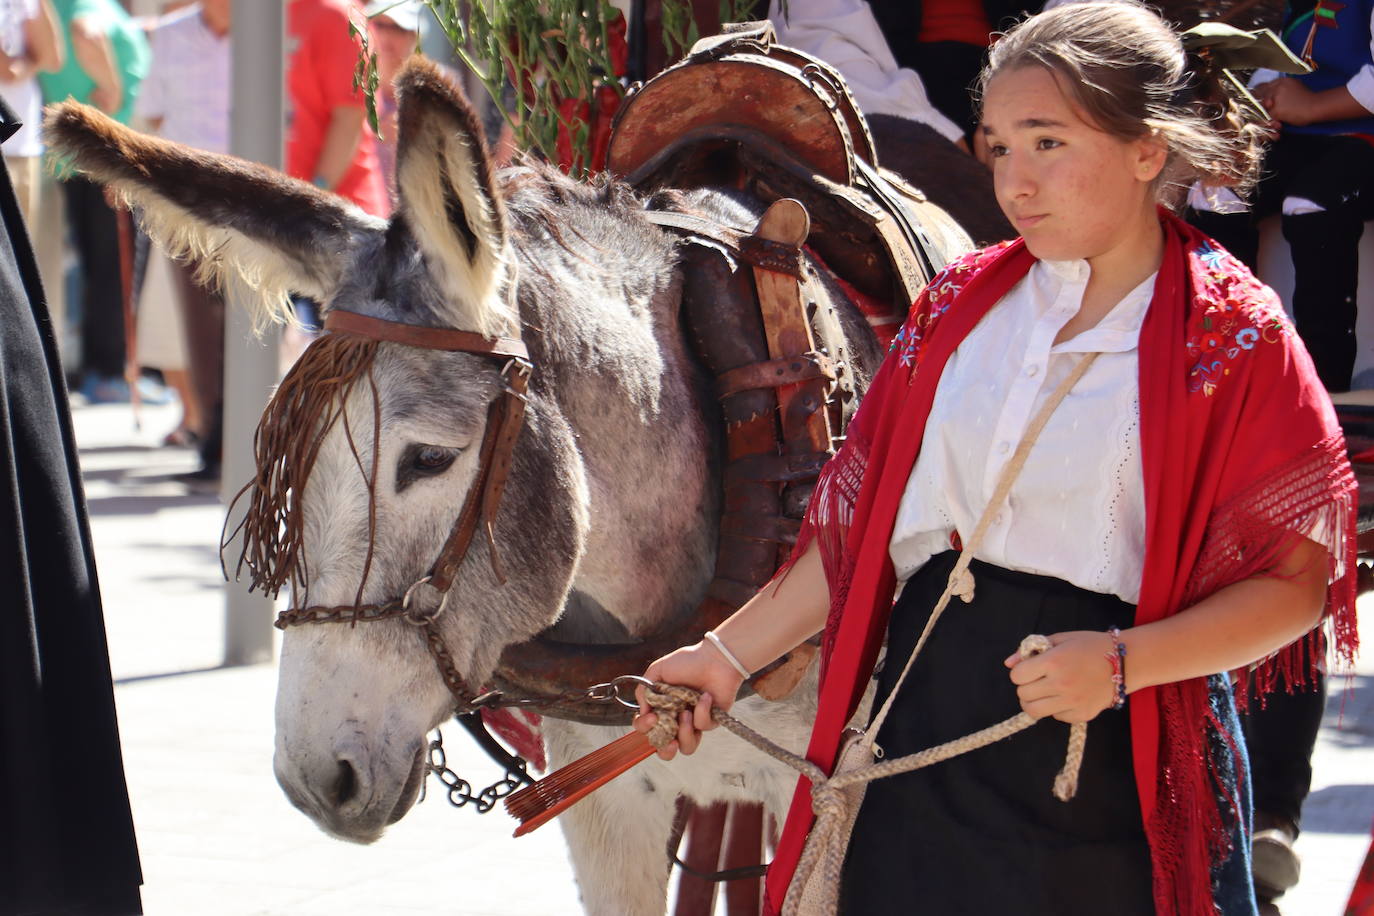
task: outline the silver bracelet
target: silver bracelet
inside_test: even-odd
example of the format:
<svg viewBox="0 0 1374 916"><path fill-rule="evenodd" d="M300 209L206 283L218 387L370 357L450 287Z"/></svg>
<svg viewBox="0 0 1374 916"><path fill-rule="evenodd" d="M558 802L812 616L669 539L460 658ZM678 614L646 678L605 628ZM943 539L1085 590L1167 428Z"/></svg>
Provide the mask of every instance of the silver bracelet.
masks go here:
<svg viewBox="0 0 1374 916"><path fill-rule="evenodd" d="M709 630L703 635L714 646L734 669L745 679L750 677L751 673L725 645L713 631Z"/></svg>

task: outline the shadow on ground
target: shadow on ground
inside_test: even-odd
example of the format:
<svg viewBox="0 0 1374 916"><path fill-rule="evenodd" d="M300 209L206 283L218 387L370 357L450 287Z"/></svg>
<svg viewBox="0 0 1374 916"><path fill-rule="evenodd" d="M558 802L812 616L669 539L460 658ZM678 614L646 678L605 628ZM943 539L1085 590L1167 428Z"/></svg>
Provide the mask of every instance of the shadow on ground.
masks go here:
<svg viewBox="0 0 1374 916"><path fill-rule="evenodd" d="M163 680L178 677L201 674L224 670L229 666L223 665L210 666L167 672L135 675L114 679L113 683L117 686L149 681Z"/></svg>
<svg viewBox="0 0 1374 916"><path fill-rule="evenodd" d="M1302 826L1305 831L1351 834L1362 836L1370 836L1371 816L1374 811L1374 785L1364 784L1335 784L1318 790L1309 795L1303 807Z"/></svg>
<svg viewBox="0 0 1374 916"><path fill-rule="evenodd" d="M100 497L88 496L87 501L89 515L143 515L155 513L164 509L192 506L210 506L219 504L218 496L213 493L188 492L161 496L141 495L120 495Z"/></svg>
<svg viewBox="0 0 1374 916"><path fill-rule="evenodd" d="M1323 740L1349 747L1368 746L1374 738L1374 675L1355 675L1347 676L1338 674L1328 679L1328 691L1323 732Z"/></svg>

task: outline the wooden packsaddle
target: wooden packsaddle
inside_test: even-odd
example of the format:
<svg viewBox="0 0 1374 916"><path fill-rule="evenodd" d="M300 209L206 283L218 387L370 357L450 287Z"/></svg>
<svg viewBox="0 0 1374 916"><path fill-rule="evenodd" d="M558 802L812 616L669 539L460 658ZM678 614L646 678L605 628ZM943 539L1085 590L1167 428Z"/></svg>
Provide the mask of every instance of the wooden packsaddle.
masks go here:
<svg viewBox="0 0 1374 916"><path fill-rule="evenodd" d="M608 169L647 195L708 187L737 189L767 208L755 226L728 226L681 208L648 211L649 219L682 236L683 319L697 356L715 380L725 433L724 497L714 578L692 619L625 652L625 647L550 647L537 641L507 650L500 669L501 688L538 688L546 696L574 696L579 686L637 672L668 651L697 640L746 602L770 579L792 549L820 469L837 447L861 394L851 367L852 353L818 348L818 339L845 339L820 327L837 319L819 307L818 284L835 281L861 309L875 337L849 345L868 347L871 363L905 319L911 302L949 258L973 246L965 234L918 190L880 168L870 130L837 72L818 59L776 44L770 23L748 23L697 44L687 58L631 92L618 112L609 143ZM733 915L757 913L766 833L761 805L721 804L699 808L681 801L671 849L682 848L677 914L711 913L716 880L726 880L726 909ZM817 651L809 642L752 678L749 687L766 698L779 699L795 689ZM554 704L546 713L593 723L629 719L623 707Z"/></svg>
<svg viewBox="0 0 1374 916"><path fill-rule="evenodd" d="M638 670L670 650L694 641L735 611L771 578L796 541L806 504L821 467L834 452L859 398L849 352L825 352L816 341L842 338L818 330L838 318L819 307L821 284L837 283L860 307L880 346L885 346L922 288L947 259L972 246L950 218L916 189L881 168L866 124L837 71L816 58L775 44L771 23L746 23L698 43L687 58L630 92L617 115L609 143L608 168L647 196L707 187L736 189L768 208L756 225L726 225L680 206L645 211L651 220L683 237L683 319L700 361L714 377L725 430L724 502L714 580L692 618L631 648L579 646L537 640L506 650L495 686L510 696L543 697L546 714L600 724L628 721L627 710L558 701L585 686ZM807 645L755 678L751 687L768 698L786 695L800 678L815 649ZM859 342L875 355L875 340Z"/></svg>

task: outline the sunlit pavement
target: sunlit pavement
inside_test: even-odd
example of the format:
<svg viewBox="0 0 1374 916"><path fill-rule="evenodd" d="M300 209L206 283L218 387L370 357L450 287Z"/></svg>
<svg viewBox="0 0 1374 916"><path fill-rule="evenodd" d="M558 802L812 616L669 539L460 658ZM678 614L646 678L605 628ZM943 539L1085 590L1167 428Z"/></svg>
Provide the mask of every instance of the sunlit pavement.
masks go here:
<svg viewBox="0 0 1374 916"><path fill-rule="evenodd" d="M557 914L581 912L561 833L553 825L514 841L514 821L498 810L485 815L451 808L430 779L430 796L371 847L353 845L329 838L289 804L271 775L275 665L221 669L224 622L222 581L216 548L223 516L214 493L194 493L170 476L196 467L191 451L156 447L176 419L177 407L143 409L143 431L134 431L128 407L104 406L75 409L113 667L126 771L143 863L145 912L151 916L382 916L390 914ZM455 726L445 739L450 767L475 783L493 782L500 772Z"/></svg>
<svg viewBox="0 0 1374 916"><path fill-rule="evenodd" d="M195 467L191 451L156 447L176 419L176 407L144 408L142 430L134 430L129 407L105 406L75 409L106 616L127 773L145 872L145 908L149 916L387 916L391 914L556 914L580 912L562 835L552 826L516 841L510 837L514 822L498 811L484 816L452 809L436 791L370 848L329 839L290 806L273 780L271 767L275 673L273 665L222 669L224 616L217 548L223 512L215 494L193 492L170 476ZM1304 858L1302 882L1279 903L1285 916L1338 916L1342 911L1374 822L1374 651L1372 647L1348 680L1334 677L1299 848ZM452 767L474 782L494 780L496 768L455 729L446 742ZM1367 643L1374 647L1374 611L1366 603Z"/></svg>

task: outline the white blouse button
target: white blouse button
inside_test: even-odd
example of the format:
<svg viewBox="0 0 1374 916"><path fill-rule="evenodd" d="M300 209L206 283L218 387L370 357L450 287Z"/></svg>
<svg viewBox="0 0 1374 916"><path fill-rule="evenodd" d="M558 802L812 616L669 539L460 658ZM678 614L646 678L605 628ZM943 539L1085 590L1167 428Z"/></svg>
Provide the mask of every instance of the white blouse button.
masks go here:
<svg viewBox="0 0 1374 916"><path fill-rule="evenodd" d="M1073 442L1067 449L1046 441L1033 448L1006 501L988 511L989 529L979 557L1010 568L1030 569L1130 601L1139 597L1145 528L1138 428L1138 331L1149 304L1151 279L1124 301L1088 342L1060 349L1072 353L1060 367L1053 339L1080 305L1089 271L1085 262L1052 265L1041 260L997 307L999 320L980 322L960 344L936 393L919 458L907 484L888 549L899 578L909 575L950 544L950 531L972 531L1026 428L1059 376L1086 350L1105 340L1107 352L1092 369L1093 385L1080 383L1057 409L1045 438ZM1073 446L1092 441L1092 449Z"/></svg>

